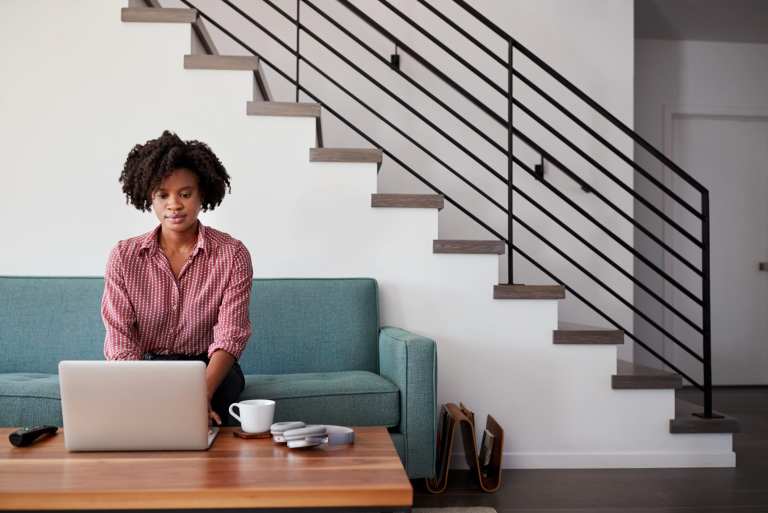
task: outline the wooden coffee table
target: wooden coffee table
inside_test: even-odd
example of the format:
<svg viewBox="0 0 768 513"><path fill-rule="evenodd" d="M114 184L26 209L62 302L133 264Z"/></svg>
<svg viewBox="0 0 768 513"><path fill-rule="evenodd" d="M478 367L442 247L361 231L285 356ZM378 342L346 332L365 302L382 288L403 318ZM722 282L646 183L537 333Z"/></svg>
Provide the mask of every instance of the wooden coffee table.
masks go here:
<svg viewBox="0 0 768 513"><path fill-rule="evenodd" d="M410 511L413 497L412 488L386 428L378 427L357 427L355 445L296 450L273 444L270 439L246 440L233 436L233 428L224 428L209 451L69 453L65 450L63 432L27 448L15 448L7 441L11 428L0 428L0 510L74 510L147 509L202 509L211 508L246 509L320 508L389 511Z"/></svg>

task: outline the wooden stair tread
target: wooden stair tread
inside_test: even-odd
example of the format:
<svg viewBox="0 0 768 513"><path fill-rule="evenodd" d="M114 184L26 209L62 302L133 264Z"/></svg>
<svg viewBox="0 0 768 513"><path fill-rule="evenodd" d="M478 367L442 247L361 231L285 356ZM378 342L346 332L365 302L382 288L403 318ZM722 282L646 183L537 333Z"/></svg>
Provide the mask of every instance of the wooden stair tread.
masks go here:
<svg viewBox="0 0 768 513"><path fill-rule="evenodd" d="M725 415L719 419L703 419L692 414L703 412L703 406L698 405L684 400L677 399L675 405L675 418L670 420L670 433L677 434L704 433L736 433L740 432L740 425L737 419Z"/></svg>
<svg viewBox="0 0 768 513"><path fill-rule="evenodd" d="M381 149L355 148L310 148L310 162L342 162L365 163L374 163L381 164L383 155Z"/></svg>
<svg viewBox="0 0 768 513"><path fill-rule="evenodd" d="M617 374L612 376L612 388L617 389L674 389L682 387L682 376L666 371L651 368L619 359L617 367Z"/></svg>
<svg viewBox="0 0 768 513"><path fill-rule="evenodd" d="M372 194L371 199L371 207L398 208L435 208L439 210L444 207L444 200L443 196L435 194L385 194Z"/></svg>
<svg viewBox="0 0 768 513"><path fill-rule="evenodd" d="M188 55L184 55L184 69L191 69L226 70L247 70L254 71L258 70L259 60L256 56L219 55Z"/></svg>
<svg viewBox="0 0 768 513"><path fill-rule="evenodd" d="M433 240L433 253L442 254L495 254L500 255L505 253L505 242L498 240Z"/></svg>
<svg viewBox="0 0 768 513"><path fill-rule="evenodd" d="M121 21L126 22L177 23L194 23L198 15L196 10L185 8L165 8L143 7L127 7L121 9Z"/></svg>
<svg viewBox="0 0 768 513"><path fill-rule="evenodd" d="M624 332L620 330L567 322L559 322L558 329L553 332L553 343L558 344L583 344L614 345L623 344L624 340Z"/></svg>
<svg viewBox="0 0 768 513"><path fill-rule="evenodd" d="M494 299L527 299L544 300L563 299L565 296L565 288L559 285L534 285L516 284L510 285L504 284L494 285L493 295Z"/></svg>
<svg viewBox="0 0 768 513"><path fill-rule="evenodd" d="M247 103L247 115L258 116L272 116L295 117L320 117L321 113L321 106L317 103L274 102L270 101L252 101Z"/></svg>

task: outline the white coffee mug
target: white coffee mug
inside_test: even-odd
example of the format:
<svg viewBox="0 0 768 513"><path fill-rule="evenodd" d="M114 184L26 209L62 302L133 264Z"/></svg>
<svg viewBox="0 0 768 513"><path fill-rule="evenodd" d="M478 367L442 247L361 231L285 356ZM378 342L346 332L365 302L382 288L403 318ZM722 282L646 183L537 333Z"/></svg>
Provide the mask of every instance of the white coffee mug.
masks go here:
<svg viewBox="0 0 768 513"><path fill-rule="evenodd" d="M256 399L243 401L231 404L229 408L229 413L241 423L242 431L248 433L259 433L268 432L273 422L274 411L275 407L275 401L266 399ZM239 410L239 415L234 412L235 407Z"/></svg>

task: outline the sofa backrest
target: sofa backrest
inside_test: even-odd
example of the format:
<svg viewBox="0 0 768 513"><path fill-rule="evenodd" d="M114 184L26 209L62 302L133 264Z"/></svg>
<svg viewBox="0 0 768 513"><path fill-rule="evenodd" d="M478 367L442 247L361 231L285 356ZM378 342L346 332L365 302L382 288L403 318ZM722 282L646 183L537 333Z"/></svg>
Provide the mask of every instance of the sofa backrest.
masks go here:
<svg viewBox="0 0 768 513"><path fill-rule="evenodd" d="M376 372L378 368L378 294L376 281L368 278L345 279L256 279L252 289L250 312L253 333L240 362L245 374L272 374L350 370L365 370Z"/></svg>
<svg viewBox="0 0 768 513"><path fill-rule="evenodd" d="M90 360L103 359L103 344L105 331L100 314L100 303L103 290L103 278L75 277L0 277L0 372L26 372L57 373L58 361L65 359Z"/></svg>
<svg viewBox="0 0 768 513"><path fill-rule="evenodd" d="M378 294L376 281L368 278L346 279L256 279L253 283L250 312L253 333L240 363L245 373L272 374L350 370L367 370L375 372L378 368ZM65 359L103 360L104 329L100 314L103 279L86 277L0 277L0 372L29 372L56 373L58 362Z"/></svg>

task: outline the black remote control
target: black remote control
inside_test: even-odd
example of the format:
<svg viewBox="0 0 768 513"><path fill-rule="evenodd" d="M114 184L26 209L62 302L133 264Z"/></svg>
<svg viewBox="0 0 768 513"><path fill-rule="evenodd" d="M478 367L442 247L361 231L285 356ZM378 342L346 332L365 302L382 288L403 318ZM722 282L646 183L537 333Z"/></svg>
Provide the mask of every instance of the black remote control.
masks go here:
<svg viewBox="0 0 768 513"><path fill-rule="evenodd" d="M21 428L13 432L9 436L9 440L11 444L17 447L26 447L36 442L46 436L55 434L59 428L55 426L42 425L38 426Z"/></svg>

